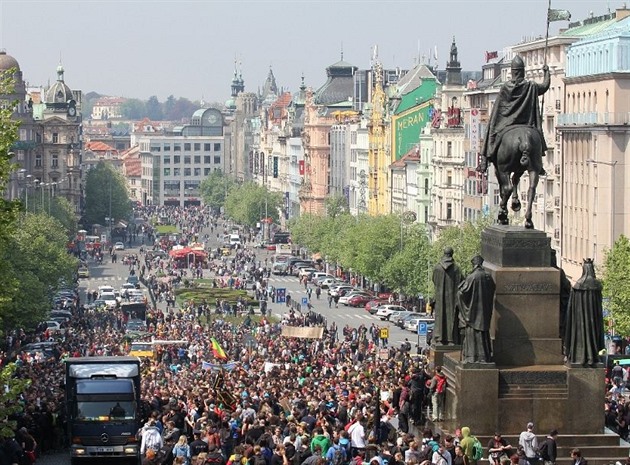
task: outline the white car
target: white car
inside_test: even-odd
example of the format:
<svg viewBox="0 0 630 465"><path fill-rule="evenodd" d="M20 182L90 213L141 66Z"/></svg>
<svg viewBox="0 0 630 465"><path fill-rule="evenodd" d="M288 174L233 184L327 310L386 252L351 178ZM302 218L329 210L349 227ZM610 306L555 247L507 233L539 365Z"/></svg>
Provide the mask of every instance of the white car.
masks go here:
<svg viewBox="0 0 630 465"><path fill-rule="evenodd" d="M121 286L120 291L120 292L123 296L125 293L125 291L135 290L136 288L134 284L129 283L125 283Z"/></svg>
<svg viewBox="0 0 630 465"><path fill-rule="evenodd" d="M338 285L339 281L335 278L327 278L323 280L319 284L322 289L324 289L329 288L329 287Z"/></svg>
<svg viewBox="0 0 630 465"><path fill-rule="evenodd" d="M59 322L58 321L50 320L49 320L45 322L45 323L48 330L57 331L61 330L61 326Z"/></svg>
<svg viewBox="0 0 630 465"><path fill-rule="evenodd" d="M125 247L123 242L116 242L114 246L114 249L117 250L125 250Z"/></svg>
<svg viewBox="0 0 630 465"><path fill-rule="evenodd" d="M114 292L114 288L111 286L108 285L98 286L98 291L99 297L104 293L112 293Z"/></svg>
<svg viewBox="0 0 630 465"><path fill-rule="evenodd" d="M106 306L109 308L116 308L116 307L118 303L116 296L114 292L104 292L100 294L100 299L104 301Z"/></svg>
<svg viewBox="0 0 630 465"><path fill-rule="evenodd" d="M390 315L395 312L399 312L407 310L404 307L396 305L389 304L385 304L378 307L376 314L381 320L387 320Z"/></svg>
<svg viewBox="0 0 630 465"><path fill-rule="evenodd" d="M342 285L332 286L330 287L328 293L330 295L333 297L339 296L343 293L348 293L356 290L355 288L347 284L340 284Z"/></svg>
<svg viewBox="0 0 630 465"><path fill-rule="evenodd" d="M300 268L299 271L298 275L301 279L302 278L305 276L309 277L311 274L316 272L318 271L314 268L310 267L306 267L304 268Z"/></svg>
<svg viewBox="0 0 630 465"><path fill-rule="evenodd" d="M422 318L412 318L407 321L404 328L415 333L417 333L418 329L418 324L421 322L426 322L429 327L431 327L434 323L434 319Z"/></svg>

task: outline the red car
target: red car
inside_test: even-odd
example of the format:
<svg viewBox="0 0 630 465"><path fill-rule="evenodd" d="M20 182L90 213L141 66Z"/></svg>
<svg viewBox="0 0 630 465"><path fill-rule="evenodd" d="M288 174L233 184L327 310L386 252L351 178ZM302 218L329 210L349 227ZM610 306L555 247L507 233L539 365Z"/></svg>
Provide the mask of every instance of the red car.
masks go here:
<svg viewBox="0 0 630 465"><path fill-rule="evenodd" d="M269 251L275 251L276 249L276 245L274 244L268 244L266 248Z"/></svg>
<svg viewBox="0 0 630 465"><path fill-rule="evenodd" d="M348 301L348 305L354 307L359 307L363 306L373 300L372 296L357 295L353 297L351 297Z"/></svg>
<svg viewBox="0 0 630 465"><path fill-rule="evenodd" d="M379 299L372 299L366 303L364 308L369 312L372 308L377 307L385 302L387 302Z"/></svg>

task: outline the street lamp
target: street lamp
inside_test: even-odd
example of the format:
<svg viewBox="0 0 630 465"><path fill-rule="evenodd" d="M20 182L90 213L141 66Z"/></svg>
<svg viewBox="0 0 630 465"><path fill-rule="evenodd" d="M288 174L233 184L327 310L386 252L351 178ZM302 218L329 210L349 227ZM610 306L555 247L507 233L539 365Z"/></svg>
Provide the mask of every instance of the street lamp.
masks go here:
<svg viewBox="0 0 630 465"><path fill-rule="evenodd" d="M611 162L592 159L587 159L586 162L588 164L592 164L596 168L598 163L600 163L610 167L611 175L611 183L610 202L611 226L610 249L614 245L615 239L615 213L616 213L614 197L615 191L615 168L618 162L619 161L613 161ZM598 208L595 204L593 208Z"/></svg>
<svg viewBox="0 0 630 465"><path fill-rule="evenodd" d="M412 211L406 211L401 214L400 223L400 249L402 252L403 248L403 228L405 224L409 224L414 222L417 218L417 215Z"/></svg>

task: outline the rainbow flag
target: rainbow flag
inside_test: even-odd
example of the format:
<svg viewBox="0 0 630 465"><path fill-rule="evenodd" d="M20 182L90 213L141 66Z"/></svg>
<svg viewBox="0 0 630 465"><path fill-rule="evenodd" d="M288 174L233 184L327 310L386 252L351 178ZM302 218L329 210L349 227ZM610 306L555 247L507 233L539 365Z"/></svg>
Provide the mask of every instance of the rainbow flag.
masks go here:
<svg viewBox="0 0 630 465"><path fill-rule="evenodd" d="M227 355L225 353L223 349L218 342L213 336L212 338L210 338L212 346L213 353L216 358L223 359L227 359Z"/></svg>

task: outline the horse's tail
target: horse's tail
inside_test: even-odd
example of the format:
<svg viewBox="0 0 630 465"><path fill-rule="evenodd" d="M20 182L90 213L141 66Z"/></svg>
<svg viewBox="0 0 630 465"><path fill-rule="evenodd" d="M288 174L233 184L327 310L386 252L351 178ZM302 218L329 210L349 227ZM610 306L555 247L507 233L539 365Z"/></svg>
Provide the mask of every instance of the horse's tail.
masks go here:
<svg viewBox="0 0 630 465"><path fill-rule="evenodd" d="M530 137L521 137L519 143L519 149L521 153L520 163L523 167L527 168L529 164L529 156L531 151L532 145Z"/></svg>

